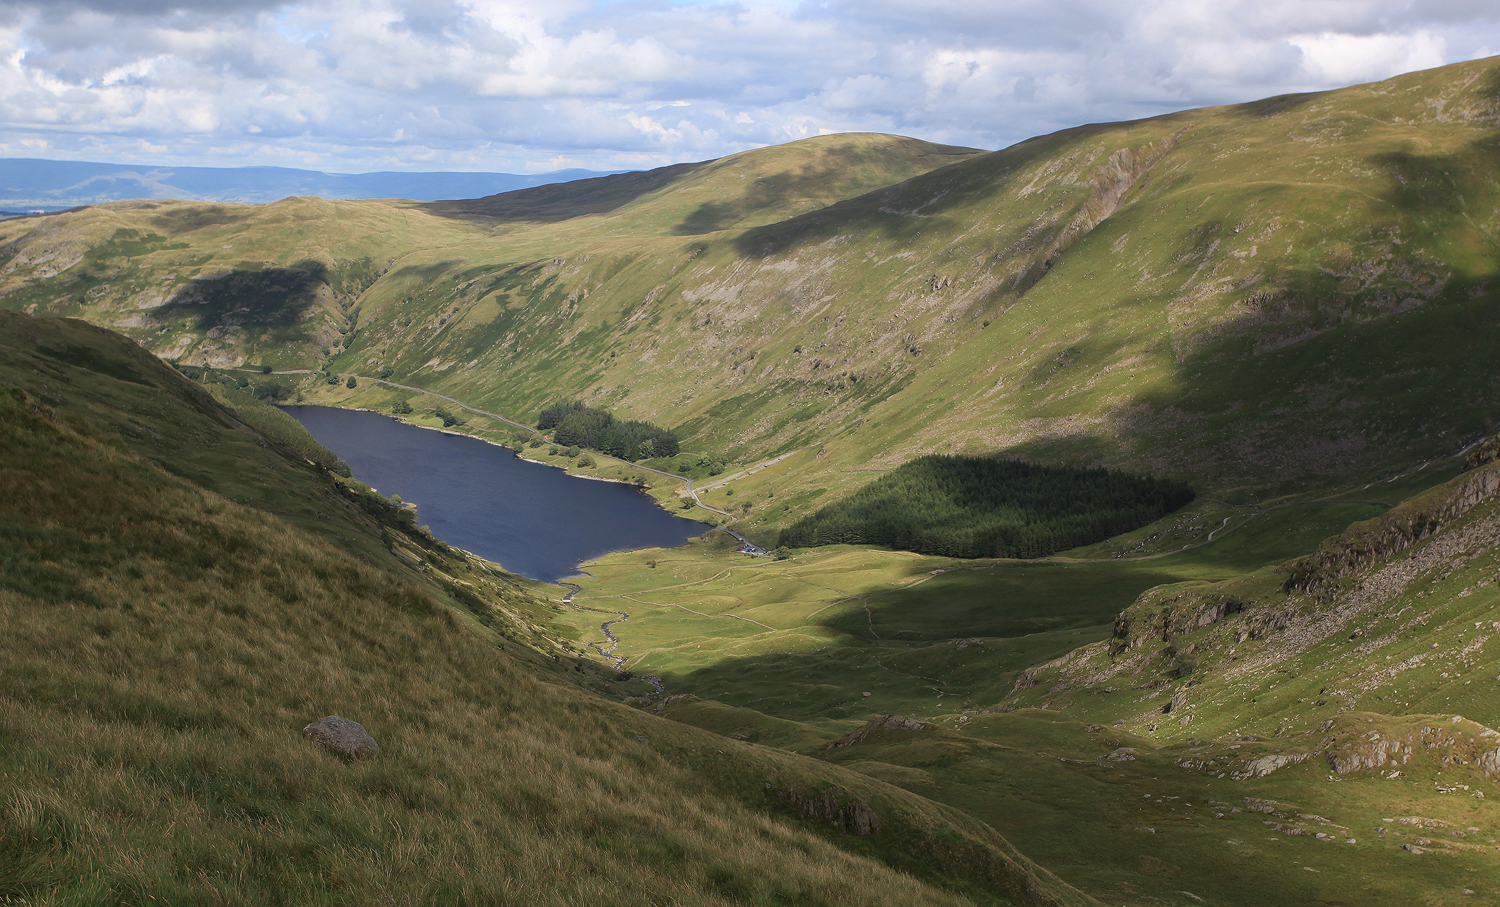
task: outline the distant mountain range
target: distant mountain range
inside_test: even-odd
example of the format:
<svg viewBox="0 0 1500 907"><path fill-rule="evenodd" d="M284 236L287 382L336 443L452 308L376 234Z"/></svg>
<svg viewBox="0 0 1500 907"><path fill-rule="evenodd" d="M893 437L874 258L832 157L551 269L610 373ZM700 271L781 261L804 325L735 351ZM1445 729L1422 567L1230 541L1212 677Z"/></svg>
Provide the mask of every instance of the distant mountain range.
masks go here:
<svg viewBox="0 0 1500 907"><path fill-rule="evenodd" d="M574 169L537 174L478 172L381 172L345 174L277 167L178 167L32 159L0 159L0 211L15 213L58 210L83 205L140 198L265 203L291 196L313 196L335 199L399 198L425 201L475 198L530 187L616 173Z"/></svg>

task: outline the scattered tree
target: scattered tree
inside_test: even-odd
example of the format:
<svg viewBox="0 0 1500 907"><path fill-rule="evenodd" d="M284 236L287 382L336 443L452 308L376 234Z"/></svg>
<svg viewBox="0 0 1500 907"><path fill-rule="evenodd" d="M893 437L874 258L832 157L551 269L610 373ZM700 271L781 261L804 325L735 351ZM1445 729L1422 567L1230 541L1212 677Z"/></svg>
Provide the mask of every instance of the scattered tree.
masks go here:
<svg viewBox="0 0 1500 907"><path fill-rule="evenodd" d="M392 412L398 414L410 414L413 410L408 400L400 400L392 405Z"/></svg>
<svg viewBox="0 0 1500 907"><path fill-rule="evenodd" d="M352 375L347 378L346 384L346 388L353 389L357 387L357 380L355 376Z"/></svg>

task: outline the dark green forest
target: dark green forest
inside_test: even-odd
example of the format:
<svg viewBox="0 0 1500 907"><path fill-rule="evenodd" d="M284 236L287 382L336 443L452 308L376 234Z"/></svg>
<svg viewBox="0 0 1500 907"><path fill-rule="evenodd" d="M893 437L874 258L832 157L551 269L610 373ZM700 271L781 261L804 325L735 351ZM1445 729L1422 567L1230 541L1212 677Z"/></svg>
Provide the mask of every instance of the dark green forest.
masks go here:
<svg viewBox="0 0 1500 907"><path fill-rule="evenodd" d="M554 404L543 410L536 426L543 431L555 429L554 438L557 444L589 449L630 461L660 457L676 456L680 449L677 434L648 422L617 420L606 410L587 407L581 402Z"/></svg>
<svg viewBox="0 0 1500 907"><path fill-rule="evenodd" d="M778 544L789 548L837 544L879 545L926 554L965 558L1001 557L1034 558L1103 540L1148 524L1194 500L1195 492L1182 482L1095 469L1045 467L1021 461L962 456L928 455L912 461L782 531Z"/></svg>

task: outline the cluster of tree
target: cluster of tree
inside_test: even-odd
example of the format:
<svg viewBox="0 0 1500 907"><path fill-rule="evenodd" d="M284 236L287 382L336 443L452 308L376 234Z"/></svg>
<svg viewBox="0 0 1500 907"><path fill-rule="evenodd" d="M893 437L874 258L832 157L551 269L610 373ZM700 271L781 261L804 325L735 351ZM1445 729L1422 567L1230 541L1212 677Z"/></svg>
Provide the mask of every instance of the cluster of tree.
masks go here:
<svg viewBox="0 0 1500 907"><path fill-rule="evenodd" d="M433 413L443 422L444 427L452 427L456 425L463 425L467 423L467 418L460 414L440 406L433 409Z"/></svg>
<svg viewBox="0 0 1500 907"><path fill-rule="evenodd" d="M284 383L282 379L259 377L254 381L241 375L234 375L205 366L200 367L173 363L173 367L186 376L207 386L218 386L240 390L259 400L264 400L276 404L296 396L296 385ZM257 369L259 376L271 375L271 366L262 366Z"/></svg>
<svg viewBox="0 0 1500 907"><path fill-rule="evenodd" d="M724 464L721 460L703 456L698 456L696 462L682 461L677 464L678 472L684 474L690 473L695 466L705 468L709 476L720 475L724 470Z"/></svg>
<svg viewBox="0 0 1500 907"><path fill-rule="evenodd" d="M1052 468L1019 461L975 457L934 455L918 458L870 484L843 501L829 505L781 532L779 546L804 547L833 544L881 545L926 554L966 558L999 557L1033 558L1100 541L1143 526L1189 503L1196 495L1185 483L1098 469Z"/></svg>
<svg viewBox="0 0 1500 907"><path fill-rule="evenodd" d="M537 425L541 431L554 430L555 443L594 450L622 459L633 461L650 458L676 456L680 450L678 438L674 432L647 422L617 420L606 410L591 408L577 402L550 406L541 412Z"/></svg>

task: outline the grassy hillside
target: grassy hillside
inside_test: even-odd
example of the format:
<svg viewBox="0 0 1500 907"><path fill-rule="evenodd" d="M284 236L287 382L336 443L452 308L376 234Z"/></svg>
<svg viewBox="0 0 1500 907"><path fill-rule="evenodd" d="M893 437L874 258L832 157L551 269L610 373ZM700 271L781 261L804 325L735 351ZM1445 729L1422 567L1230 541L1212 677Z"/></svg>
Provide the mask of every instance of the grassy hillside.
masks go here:
<svg viewBox="0 0 1500 907"><path fill-rule="evenodd" d="M146 354L134 366L76 338L10 346L0 383L21 385L81 439L143 460L153 479L288 520L340 549L311 571L330 610L236 600L303 639L375 627L299 690L371 689L378 737L498 703L507 722L439 720L438 737L516 756L595 792L581 805L421 750L423 772L442 779L420 841L475 841L473 855L429 866L505 865L528 839L506 825L462 832L453 791L519 798L518 816L567 815L569 828L532 823L526 834L563 836L567 865L603 866L599 890L676 892L680 900L983 899L1028 885L1025 863L997 833L1104 904L1496 904L1493 467L1464 454L1500 421L1498 286L1500 61L1475 61L1365 86L1133 122L1079 127L985 155L889 138L835 135L718 161L446 205L288 201L267 207L119 205L0 226L0 306L77 316L129 332L152 351L286 388L305 401L388 409L409 400L411 419L435 425L437 407L472 406L466 431L507 440L546 404L573 399L677 431L684 453L644 464L685 477L649 476L669 502L691 477L699 500L763 540L923 453L1004 454L1046 464L1112 468L1188 481L1199 500L1149 527L1037 562L969 561L835 545L747 562L725 536L672 551L617 553L590 567L578 605L563 611L534 588L443 549L356 486L296 459ZM68 560L12 588L19 614L87 592L161 619L162 574ZM325 550L227 525L194 522L191 584L270 590L272 579L214 572L225 544L250 546L252 564L301 563L291 553ZM427 877L378 862L411 851L392 825L349 818L368 838L338 839L336 878L399 878L410 901ZM825 822L794 819L834 784L904 829L887 837L843 836ZM582 655L615 613L618 653L669 695L632 697L634 710L554 684L563 674L617 699L644 693ZM391 639L436 665L425 701L370 666L392 661ZM245 739L270 741L295 712L320 709L288 685L267 698ZM394 570L438 605L431 614L396 616L367 569ZM377 786L297 801L308 816L388 816L369 800ZM474 892L541 890L542 868L474 878ZM814 865L905 872L886 884L818 882ZM73 879L82 851L38 843L35 864ZM175 688L177 674L146 673L108 695ZM637 805L646 839L609 819L614 800ZM480 649L424 643L456 620ZM734 856L719 875L697 841L718 838ZM773 882L763 868L788 848L807 857ZM621 729L577 739L554 715ZM18 767L60 792L65 767ZM139 501L93 508L155 524ZM0 338L40 336L8 315Z"/></svg>
<svg viewBox="0 0 1500 907"><path fill-rule="evenodd" d="M0 662L0 897L30 903L559 903L844 904L1093 903L1032 865L985 825L959 812L858 774L645 715L567 682L566 635L543 632L554 607L528 586L421 541L343 492L341 480L241 425L208 395L139 349L79 322L6 315L0 416L0 617L8 631ZM347 763L302 740L301 726L330 713L362 721L382 746L378 757ZM330 545L270 511L262 494L312 511L335 532ZM850 831L856 803L879 818L882 830L864 837ZM150 459L167 446L178 451L175 474ZM269 473L280 489L255 489Z"/></svg>
<svg viewBox="0 0 1500 907"><path fill-rule="evenodd" d="M631 670L659 674L671 696L639 702L643 710L730 736L821 758L964 809L1103 903L1265 905L1320 903L1359 905L1500 903L1495 877L1500 825L1493 803L1500 745L1490 641L1497 613L1495 582L1500 475L1494 462L1460 473L1463 456L1382 486L1395 508L1357 497L1225 511L1210 501L1111 543L1039 561L967 561L837 546L798 552L789 561L748 561L712 539L686 549L621 553L591 564L579 602L631 617L614 629ZM571 614L584 640L597 640L601 614Z"/></svg>
<svg viewBox="0 0 1500 907"><path fill-rule="evenodd" d="M1500 421L1486 352L1494 348L1497 200L1492 136L1500 109L1497 63L1484 59L1350 89L1068 130L985 155L877 136L831 136L698 164L437 206L292 200L263 208L116 205L5 226L4 306L73 314L118 327L170 358L371 375L388 366L398 382L430 388L527 423L546 402L573 398L679 430L686 450L744 464L811 445L821 454L780 482L738 497L735 515L768 534L809 511L810 495L843 496L872 475L920 454L1008 451L1046 462L1123 467L1181 478L1217 497L1240 501L1366 478L1451 450ZM358 403L358 396L308 384L318 399Z"/></svg>

